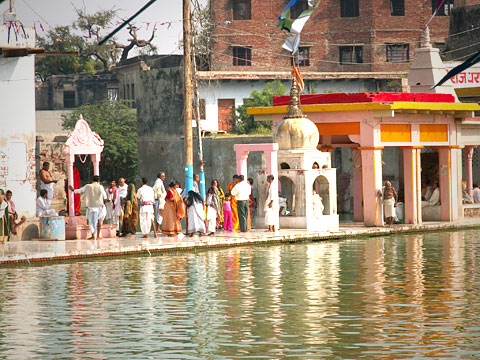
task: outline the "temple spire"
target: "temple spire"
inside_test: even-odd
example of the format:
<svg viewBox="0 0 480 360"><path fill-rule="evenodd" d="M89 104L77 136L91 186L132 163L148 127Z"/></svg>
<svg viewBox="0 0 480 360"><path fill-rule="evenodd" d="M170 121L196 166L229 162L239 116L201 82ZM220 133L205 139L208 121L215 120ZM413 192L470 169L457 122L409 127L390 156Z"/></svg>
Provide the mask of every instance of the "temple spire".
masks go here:
<svg viewBox="0 0 480 360"><path fill-rule="evenodd" d="M292 80L292 85L290 93L289 105L288 112L285 116L284 118L304 118L305 116L302 111L301 108L299 89L295 79Z"/></svg>

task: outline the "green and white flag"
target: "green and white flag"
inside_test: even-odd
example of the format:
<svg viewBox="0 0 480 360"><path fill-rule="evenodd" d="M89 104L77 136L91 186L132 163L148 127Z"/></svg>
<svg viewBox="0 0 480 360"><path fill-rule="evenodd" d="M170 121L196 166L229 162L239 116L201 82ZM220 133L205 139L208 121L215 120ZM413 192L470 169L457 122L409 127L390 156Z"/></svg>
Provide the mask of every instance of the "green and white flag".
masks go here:
<svg viewBox="0 0 480 360"><path fill-rule="evenodd" d="M314 0L308 0L309 9L302 12L296 20L292 22L287 19L284 15L288 15L283 12L279 19L279 27L286 30L290 32L290 34L285 41L282 47L287 50L294 54L298 51L298 48L300 44L300 34L303 28L313 12L319 5L321 0L318 0L316 4L313 3ZM289 12L290 10L286 10Z"/></svg>

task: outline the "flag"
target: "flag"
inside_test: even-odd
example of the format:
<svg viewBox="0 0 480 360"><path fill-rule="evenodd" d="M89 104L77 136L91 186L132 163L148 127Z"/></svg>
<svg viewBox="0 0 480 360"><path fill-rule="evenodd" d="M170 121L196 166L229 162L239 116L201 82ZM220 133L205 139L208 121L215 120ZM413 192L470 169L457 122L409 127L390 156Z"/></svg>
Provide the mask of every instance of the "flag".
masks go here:
<svg viewBox="0 0 480 360"><path fill-rule="evenodd" d="M296 82L299 87L300 91L303 91L304 87L304 81L300 72L300 69L294 64L293 63L292 75L293 75Z"/></svg>
<svg viewBox="0 0 480 360"><path fill-rule="evenodd" d="M431 17L425 26L424 28L425 30L436 15L438 11L445 1L446 0L437 0L437 5Z"/></svg>
<svg viewBox="0 0 480 360"><path fill-rule="evenodd" d="M318 0L316 4L313 4L313 0L309 0L308 3L310 7L306 10L302 12L296 20L292 22L285 17L281 23L279 21L279 27L282 26L281 28L290 32L290 34L287 38L281 47L289 51L293 54L297 51L300 43L300 34L303 28L313 12L319 5L321 0ZM284 14L282 12L282 17Z"/></svg>
<svg viewBox="0 0 480 360"><path fill-rule="evenodd" d="M278 19L278 25L277 25L279 29L284 30L290 31L290 29L292 22L293 21L289 20L290 14L290 8L298 2L298 0L290 0L290 1L282 12Z"/></svg>
<svg viewBox="0 0 480 360"><path fill-rule="evenodd" d="M457 66L454 68L443 77L436 85L432 86L432 89L438 86L440 86L448 80L458 74L479 62L480 62L480 49L479 51L470 57L461 64Z"/></svg>

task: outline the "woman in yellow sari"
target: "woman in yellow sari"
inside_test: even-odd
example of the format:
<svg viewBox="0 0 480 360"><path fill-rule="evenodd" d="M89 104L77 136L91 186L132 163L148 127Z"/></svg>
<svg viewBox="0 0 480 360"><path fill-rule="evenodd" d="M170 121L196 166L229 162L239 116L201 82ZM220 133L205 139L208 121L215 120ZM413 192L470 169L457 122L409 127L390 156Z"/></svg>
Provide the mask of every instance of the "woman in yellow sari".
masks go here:
<svg viewBox="0 0 480 360"><path fill-rule="evenodd" d="M235 230L239 230L239 222L236 198L232 195L231 198L231 207L232 213L233 229ZM238 175L234 175L233 177L233 181L227 186L228 193L230 193L230 195L233 188L238 182Z"/></svg>
<svg viewBox="0 0 480 360"><path fill-rule="evenodd" d="M182 232L181 223L180 221L185 217L185 206L183 200L176 189L176 185L172 181L169 185L166 197L166 202L163 210L160 216L163 216L162 227L162 233L166 234L170 236L174 236Z"/></svg>
<svg viewBox="0 0 480 360"><path fill-rule="evenodd" d="M128 190L126 198L124 199L125 203L123 219L122 232L122 236L126 236L128 235L132 238L134 237L137 230L138 216L138 202L136 193L136 189L134 184L128 184Z"/></svg>

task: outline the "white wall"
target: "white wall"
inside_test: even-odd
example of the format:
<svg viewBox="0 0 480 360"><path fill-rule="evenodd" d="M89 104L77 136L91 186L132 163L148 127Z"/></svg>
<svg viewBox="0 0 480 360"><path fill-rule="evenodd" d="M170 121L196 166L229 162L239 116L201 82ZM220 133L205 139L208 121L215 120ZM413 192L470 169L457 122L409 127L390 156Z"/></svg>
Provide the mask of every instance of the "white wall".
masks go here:
<svg viewBox="0 0 480 360"><path fill-rule="evenodd" d="M236 80L221 80L217 81L204 81L200 82L199 91L201 99L205 99L206 107L206 119L202 123L202 130L213 131L218 130L218 99L235 99L235 108L243 104L243 100L250 97L251 91L256 90L263 91L266 82L270 82L272 80L244 80L240 81ZM309 93L310 90L314 93L339 92L354 92L375 91L366 87L366 80L360 79L358 80L335 80L315 81L307 82L306 87L303 93ZM288 94L291 85L291 81L282 81L285 87ZM312 84L309 90L309 83Z"/></svg>
<svg viewBox="0 0 480 360"><path fill-rule="evenodd" d="M0 142L0 188L11 190L18 214L30 217L35 217L36 183L35 150L35 123L34 56L30 55L25 57L11 58L0 57ZM4 37L6 25L0 25L0 46L11 47L26 45L33 48L35 36L33 28L24 27L29 39L21 39L23 44L15 44L11 36L10 41Z"/></svg>

